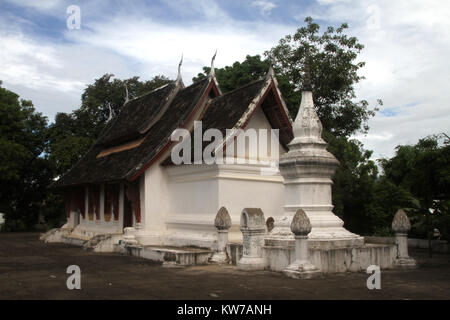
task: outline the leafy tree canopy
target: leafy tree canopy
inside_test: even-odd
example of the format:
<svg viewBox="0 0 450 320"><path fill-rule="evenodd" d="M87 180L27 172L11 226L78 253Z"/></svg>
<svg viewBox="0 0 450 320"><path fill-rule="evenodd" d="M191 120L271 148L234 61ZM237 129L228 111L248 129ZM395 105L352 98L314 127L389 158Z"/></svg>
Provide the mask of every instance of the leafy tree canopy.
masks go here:
<svg viewBox="0 0 450 320"><path fill-rule="evenodd" d="M5 213L7 223L19 223L21 228L27 228L35 223L46 192L46 188L52 179L52 174L43 155L46 143L47 129L47 118L40 113L36 111L31 101L25 100L20 100L18 95L2 87L0 82L0 147L2 151L0 155L0 212Z"/></svg>
<svg viewBox="0 0 450 320"><path fill-rule="evenodd" d="M349 37L344 32L349 26L344 23L338 28L328 27L324 32L320 33L320 26L309 17L305 19L306 25L298 29L294 35L288 35L279 41L279 44L265 53L266 60L262 61L260 56L247 56L243 63L235 62L232 66L217 69L216 75L223 91L226 92L263 76L267 71L269 64L268 56L273 56L275 60L275 69L282 94L293 117L297 114L301 96L301 90L304 78L303 67L307 53L309 57L312 84L316 109L325 129L334 135L347 137L359 131L368 132L368 119L375 115L376 108L371 110L366 100L356 101L355 86L364 78L357 73L364 66L364 62L356 62L358 55L364 47L356 37ZM204 72L195 77L193 81L202 80L209 72L209 67L203 67ZM378 104L383 104L380 99Z"/></svg>
<svg viewBox="0 0 450 320"><path fill-rule="evenodd" d="M234 65L221 68L215 69L215 73L221 90L225 93L233 90L262 77L266 74L270 64L268 60L262 60L260 55L251 56L247 55L245 60L242 63L237 61L232 64ZM210 67L205 66L203 69L203 73L199 73L196 77L193 78L193 82L197 82L207 77L210 72Z"/></svg>
<svg viewBox="0 0 450 320"><path fill-rule="evenodd" d="M450 193L450 144L439 145L438 136L432 136L420 140L416 145L405 145L396 147L396 153L393 158L380 160L385 176L393 182L398 185L409 191L422 201L423 206L431 208L434 200L441 200L449 197Z"/></svg>
<svg viewBox="0 0 450 320"><path fill-rule="evenodd" d="M170 80L162 75L156 76L147 81L140 81L138 77L133 77L125 80L113 79L114 74L105 74L86 87L81 98L81 107L75 110L71 113L58 113L55 118L55 122L49 126L49 142L47 150L53 167L57 175L61 175L72 167L86 152L99 136L104 128L110 113L110 107L114 115L119 114L126 98L126 86L129 94L129 99L142 95L170 82Z"/></svg>
<svg viewBox="0 0 450 320"><path fill-rule="evenodd" d="M435 228L439 229L443 237L448 239L450 235L450 146L448 137L444 144L439 144L439 136L430 136L420 140L416 145L405 145L397 146L395 156L390 159L381 159L380 163L383 169L385 177L394 184L409 192L418 200L417 210L412 210L413 231L417 236L424 237L431 237L431 233Z"/></svg>

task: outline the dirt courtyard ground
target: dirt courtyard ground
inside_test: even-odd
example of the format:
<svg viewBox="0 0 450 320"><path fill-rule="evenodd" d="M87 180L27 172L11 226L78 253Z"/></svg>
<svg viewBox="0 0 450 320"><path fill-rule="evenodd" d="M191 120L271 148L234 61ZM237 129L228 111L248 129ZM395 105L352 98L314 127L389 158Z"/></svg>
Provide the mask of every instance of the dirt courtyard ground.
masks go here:
<svg viewBox="0 0 450 320"><path fill-rule="evenodd" d="M242 272L231 266L220 267L212 265L181 268L167 268L150 261L117 254L101 254L88 252L80 248L63 244L46 244L40 241L38 233L0 233L0 299L215 299L219 300L234 299L395 299L450 299L450 255L436 254L430 260L425 251L414 251L410 254L417 259L420 265L418 269L406 271L381 270L381 290L367 290L366 281L369 275L365 273L351 273L327 276L310 280L294 280L277 273L263 271L259 272ZM81 290L68 290L66 284L69 275L65 272L69 265L78 265L81 269Z"/></svg>

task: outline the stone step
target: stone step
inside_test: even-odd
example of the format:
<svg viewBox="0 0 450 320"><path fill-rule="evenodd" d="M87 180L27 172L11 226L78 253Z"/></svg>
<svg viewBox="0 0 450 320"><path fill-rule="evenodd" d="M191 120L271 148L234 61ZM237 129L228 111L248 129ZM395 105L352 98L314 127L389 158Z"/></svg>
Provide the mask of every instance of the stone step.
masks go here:
<svg viewBox="0 0 450 320"><path fill-rule="evenodd" d="M118 243L122 239L123 235L124 234L118 233L115 233L111 234L100 234L95 236L91 238L86 242L84 243L83 247L85 250L97 252L114 252L114 245Z"/></svg>
<svg viewBox="0 0 450 320"><path fill-rule="evenodd" d="M168 266L177 266L175 265L183 266L207 264L214 251L207 249L188 247L160 246L149 245L147 246L125 244L122 251L126 254L154 261L163 262L163 265Z"/></svg>
<svg viewBox="0 0 450 320"><path fill-rule="evenodd" d="M90 240L90 237L73 234L67 234L69 235L65 235L61 236L61 240L64 244L65 243L78 246L82 246Z"/></svg>

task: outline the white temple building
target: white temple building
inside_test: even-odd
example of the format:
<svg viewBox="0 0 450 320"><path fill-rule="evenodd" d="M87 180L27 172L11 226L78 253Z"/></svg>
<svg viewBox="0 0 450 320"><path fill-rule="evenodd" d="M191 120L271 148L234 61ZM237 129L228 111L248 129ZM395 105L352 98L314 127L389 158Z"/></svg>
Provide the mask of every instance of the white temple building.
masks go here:
<svg viewBox="0 0 450 320"><path fill-rule="evenodd" d="M83 245L99 251L117 251L167 263L194 264L210 262L235 264L246 270L264 269L279 271L296 278L309 277L332 272L361 271L373 264L383 268L415 266L415 261L409 257L405 238L410 226L406 213L398 214L395 223L396 240L388 243L366 243L364 238L345 229L343 221L332 212L332 177L339 163L326 149L327 144L322 138L322 125L315 111L307 62L301 104L294 122L290 117L271 66L265 77L222 95L212 67L208 77L187 87L183 85L180 72L176 81L134 99L126 101L119 115L109 121L103 133L83 158L70 170L51 186L65 198L67 222L62 228L50 231L41 238L47 241L59 241Z"/></svg>
<svg viewBox="0 0 450 320"><path fill-rule="evenodd" d="M174 82L126 102L120 114L109 122L103 134L84 157L69 171L53 184L52 188L63 194L66 206L67 222L64 228L71 230L68 237L86 240L101 234L122 234L125 227L135 227L135 238L139 244L189 246L213 248L217 240L214 218L220 207L226 207L231 215L233 225L230 234L230 240L240 241L239 221L242 207L260 207L268 217L280 215L283 204L283 179L275 166L279 156L287 151L287 145L293 138L292 123L272 69L264 78L222 95L213 71L206 79L185 87L180 76ZM244 154L235 153L233 163L215 164L173 164L170 153L177 142L171 141L171 135L176 129L183 128L193 132L194 121L201 121L203 131L212 128L220 130L228 146L237 139L226 135L229 128L234 132L264 129L268 130L265 155L246 144ZM279 141L271 141L270 129L278 129ZM237 164L238 156L244 160Z"/></svg>

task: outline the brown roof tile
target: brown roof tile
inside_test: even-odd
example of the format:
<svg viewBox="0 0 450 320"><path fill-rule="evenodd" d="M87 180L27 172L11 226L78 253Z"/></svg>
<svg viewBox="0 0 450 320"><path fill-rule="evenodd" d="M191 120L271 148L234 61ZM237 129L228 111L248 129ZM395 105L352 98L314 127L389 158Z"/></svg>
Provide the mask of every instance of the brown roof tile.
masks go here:
<svg viewBox="0 0 450 320"><path fill-rule="evenodd" d="M76 185L122 180L131 178L165 146L170 139L171 132L181 126L194 109L207 88L209 81L205 79L179 91L161 118L144 134L139 134L135 124L124 121L127 119L144 125L153 118L153 113L157 113L162 104L160 100L164 100L171 91L170 84L166 86L167 90L160 89L159 100L152 94L138 98L126 105L127 109L122 113L118 117L110 127L77 164L57 181L52 184L50 188L58 188ZM138 147L110 154L106 156L97 158L97 156L106 146L110 147L112 142L116 142L116 146L126 140L143 138L143 142Z"/></svg>

